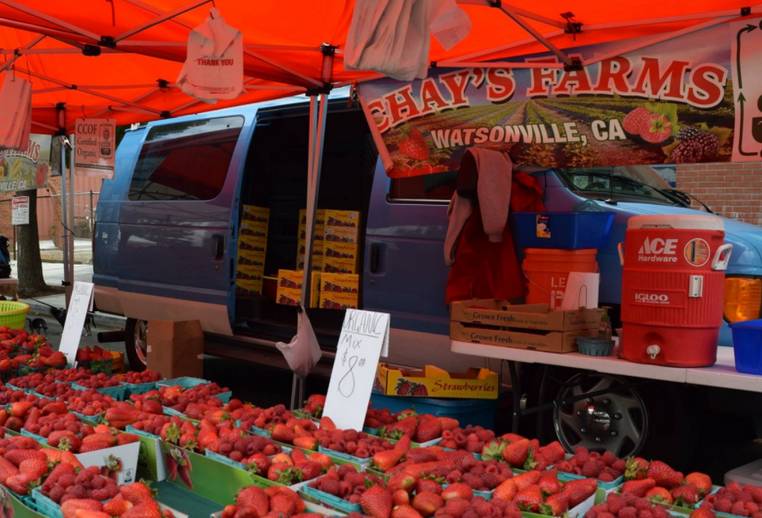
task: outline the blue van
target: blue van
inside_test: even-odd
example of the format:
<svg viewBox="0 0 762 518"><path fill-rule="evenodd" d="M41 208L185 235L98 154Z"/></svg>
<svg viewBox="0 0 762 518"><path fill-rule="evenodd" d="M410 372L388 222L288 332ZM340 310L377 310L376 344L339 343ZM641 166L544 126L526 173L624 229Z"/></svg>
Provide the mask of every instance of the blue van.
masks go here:
<svg viewBox="0 0 762 518"><path fill-rule="evenodd" d="M153 122L127 131L117 150L115 178L104 182L98 204L95 235L94 276L97 309L127 316L126 350L133 368L144 366L146 355L145 330L148 319L199 320L210 338L210 353L271 364L285 365L273 343L293 336L296 320L295 307L278 305L266 297L244 298L235 289L237 244L242 204L270 207L270 218L265 275L277 275L278 268L294 269L296 259L298 212L305 205L306 183L308 108L302 97L285 101L260 104ZM447 273L443 260L443 242L447 225L446 208L454 187L454 172L391 181L383 169L362 111L343 98L330 103L318 207L361 212L361 307L392 314L391 361L409 366L434 361L443 367L458 370L469 364L485 365L487 361L449 353L449 318L444 296ZM602 275L600 301L615 308L619 302L621 271L615 245L623 240L627 218L640 214L695 214L689 195L674 190L649 167L534 172L545 186L545 205L552 211L603 209L616 213L611 239L598 256ZM748 282L759 296L762 279L762 228L726 219L727 241L734 245L727 282ZM313 308L311 318L321 343L329 350L335 343L344 312ZM749 307L758 312L760 300L726 300L726 308L735 314ZM721 343L730 344L730 336L725 325Z"/></svg>

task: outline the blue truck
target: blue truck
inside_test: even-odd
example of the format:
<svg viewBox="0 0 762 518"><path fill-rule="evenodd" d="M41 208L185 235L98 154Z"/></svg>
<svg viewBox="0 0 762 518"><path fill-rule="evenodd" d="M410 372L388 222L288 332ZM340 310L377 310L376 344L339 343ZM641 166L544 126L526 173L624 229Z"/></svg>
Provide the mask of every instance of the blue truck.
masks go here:
<svg viewBox="0 0 762 518"><path fill-rule="evenodd" d="M279 305L265 297L241 297L235 290L238 233L244 203L270 207L265 275L276 275L279 268L294 269L296 259L298 212L305 205L306 183L308 108L304 97L152 122L127 131L118 147L114 179L104 182L98 204L95 232L94 277L97 309L127 316L126 349L132 368L144 368L146 359L146 324L150 319L199 320L209 337L209 353L272 365L284 365L273 343L293 336L296 320L295 307ZM391 361L405 366L434 362L443 367L461 371L465 365L500 365L449 352L449 311L443 300L448 268L443 263L443 242L447 224L446 207L455 186L455 173L391 180L383 168L362 111L341 98L330 103L318 207L361 212L360 307L392 314ZM628 217L641 214L696 214L688 194L673 190L652 167L626 168L533 171L545 188L545 204L549 211L606 210L616 213L610 239L598 255L602 278L600 301L618 312L622 271L615 246L623 240ZM727 273L726 319L730 320L758 318L762 293L762 228L726 218L726 238L734 247ZM342 310L310 309L311 320L322 345L329 351L335 343L343 316ZM721 345L732 344L727 324L721 334ZM647 419L640 418L638 426L647 427ZM647 414L647 402L640 411Z"/></svg>

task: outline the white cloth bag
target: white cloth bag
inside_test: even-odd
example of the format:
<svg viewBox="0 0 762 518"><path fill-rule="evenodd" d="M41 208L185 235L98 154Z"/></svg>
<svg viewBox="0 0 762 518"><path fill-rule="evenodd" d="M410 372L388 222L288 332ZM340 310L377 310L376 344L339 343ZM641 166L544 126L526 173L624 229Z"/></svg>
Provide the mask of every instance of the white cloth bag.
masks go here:
<svg viewBox="0 0 762 518"><path fill-rule="evenodd" d="M32 89L30 81L19 77L11 72L3 72L2 77L2 85L0 85L0 148L26 149L29 144L32 118Z"/></svg>
<svg viewBox="0 0 762 518"><path fill-rule="evenodd" d="M355 6L345 49L344 64L346 69L377 71L395 79L406 81L426 77L429 64L430 37L432 30L444 48L449 49L467 35L470 30L471 22L465 12L457 6L455 0L356 0Z"/></svg>
<svg viewBox="0 0 762 518"><path fill-rule="evenodd" d="M286 343L282 342L277 342L276 347L283 355L289 367L293 372L302 377L306 377L322 356L322 352L306 311L300 306L298 310L298 316L297 333L290 342Z"/></svg>
<svg viewBox="0 0 762 518"><path fill-rule="evenodd" d="M212 8L208 19L191 31L188 39L186 60L176 82L182 91L205 102L212 103L219 99L234 99L244 92L243 79L243 41L241 32L226 24L215 8Z"/></svg>

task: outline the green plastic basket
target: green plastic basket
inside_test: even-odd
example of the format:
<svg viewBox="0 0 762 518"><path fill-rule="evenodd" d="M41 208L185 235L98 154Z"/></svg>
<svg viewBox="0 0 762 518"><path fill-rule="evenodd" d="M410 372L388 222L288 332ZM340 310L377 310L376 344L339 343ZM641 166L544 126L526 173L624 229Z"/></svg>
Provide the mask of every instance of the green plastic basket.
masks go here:
<svg viewBox="0 0 762 518"><path fill-rule="evenodd" d="M26 321L26 316L29 311L30 307L29 305L21 302L11 301L0 301L0 326L4 326L13 329L24 329Z"/></svg>

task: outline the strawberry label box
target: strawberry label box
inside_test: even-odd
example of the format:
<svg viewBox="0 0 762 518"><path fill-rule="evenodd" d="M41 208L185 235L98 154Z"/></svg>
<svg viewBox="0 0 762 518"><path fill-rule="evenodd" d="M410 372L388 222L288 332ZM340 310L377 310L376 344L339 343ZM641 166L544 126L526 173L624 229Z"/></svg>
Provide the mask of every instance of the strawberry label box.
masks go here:
<svg viewBox="0 0 762 518"><path fill-rule="evenodd" d="M499 383L497 373L488 369L470 369L463 373L452 373L431 365L427 365L422 369L404 369L381 363L377 372L375 388L383 394L391 396L449 398L480 399L497 399L499 391Z"/></svg>

